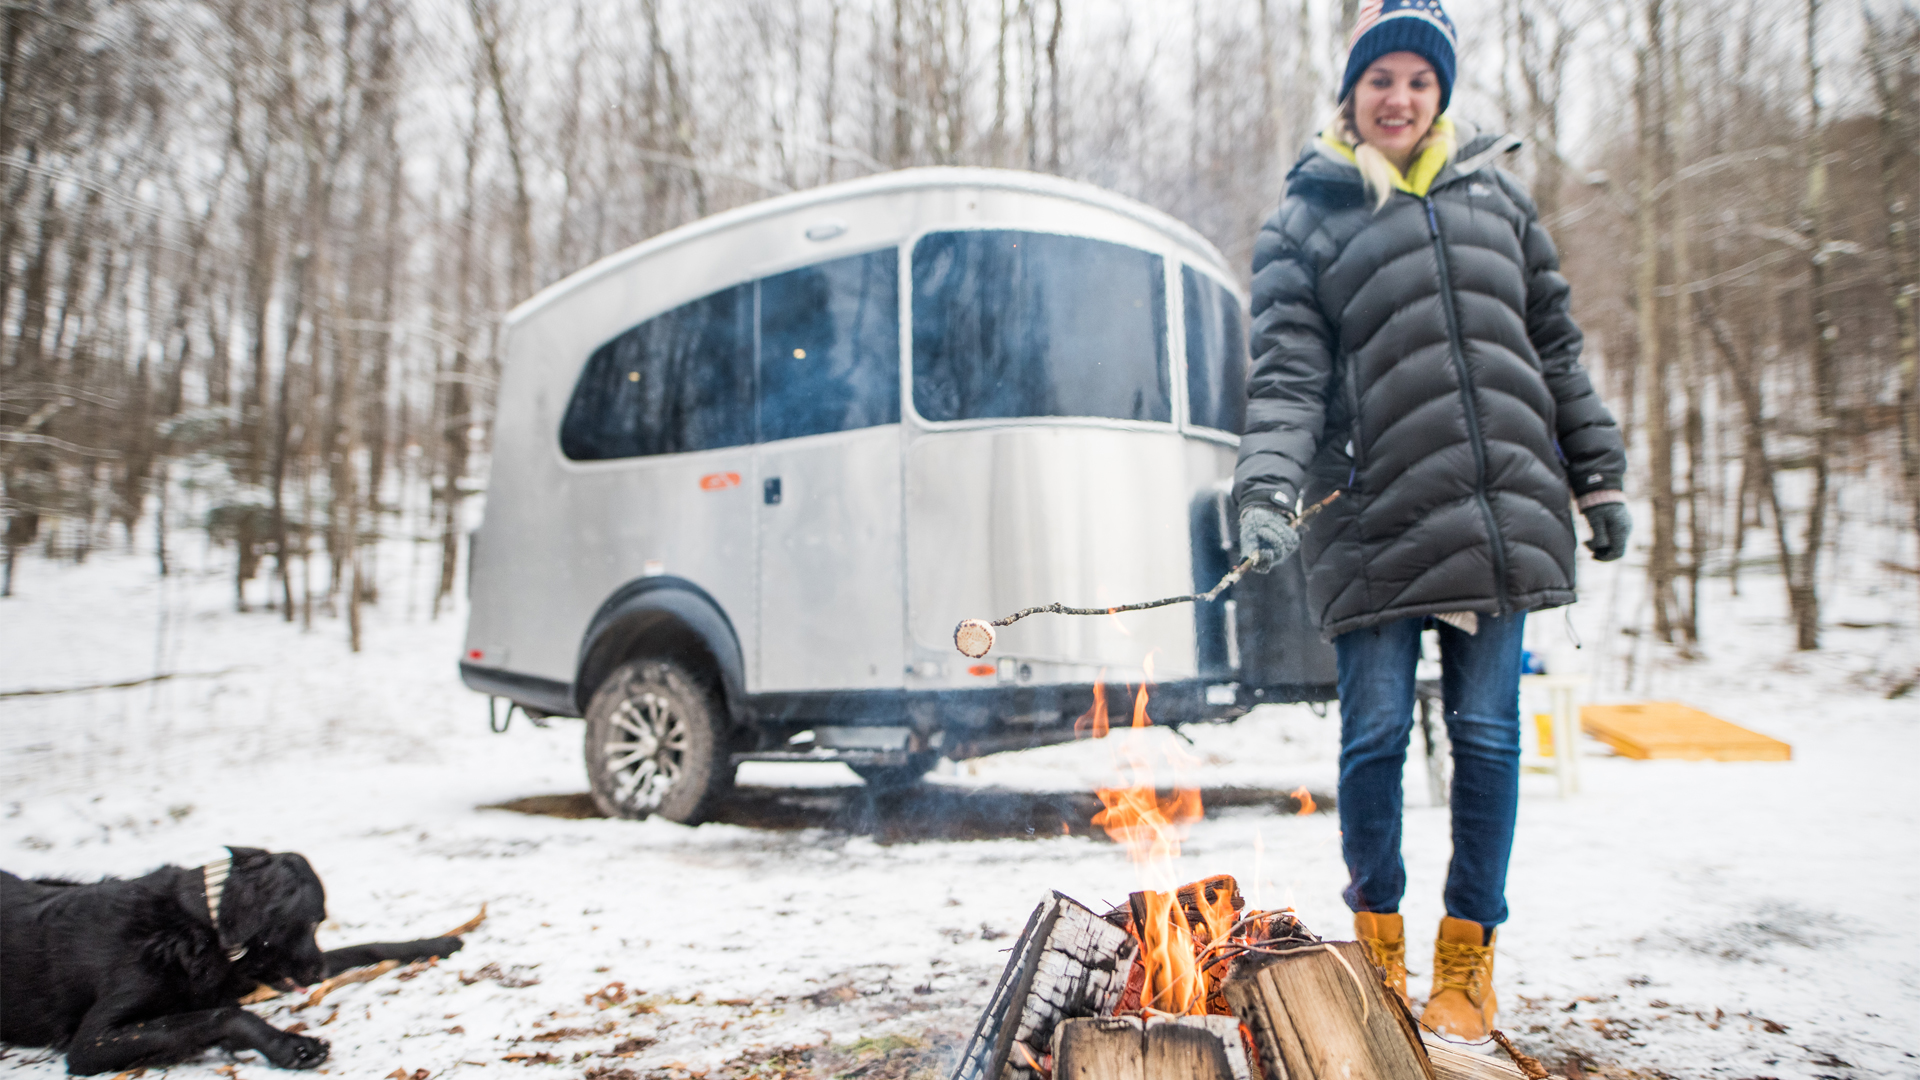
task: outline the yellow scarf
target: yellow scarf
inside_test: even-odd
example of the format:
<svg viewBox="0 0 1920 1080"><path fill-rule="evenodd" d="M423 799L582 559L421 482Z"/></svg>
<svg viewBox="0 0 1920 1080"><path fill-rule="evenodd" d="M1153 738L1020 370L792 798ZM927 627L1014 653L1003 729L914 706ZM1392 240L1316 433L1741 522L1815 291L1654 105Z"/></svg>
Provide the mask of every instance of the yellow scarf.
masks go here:
<svg viewBox="0 0 1920 1080"><path fill-rule="evenodd" d="M1403 176L1397 169L1391 169L1395 188L1421 198L1425 197L1433 181L1448 162L1444 147L1436 143L1428 145L1413 162L1407 174ZM1320 134L1321 142L1344 156L1348 161L1358 163L1353 146L1347 143L1331 127ZM1443 115L1434 120L1434 130L1452 134L1455 126L1448 116Z"/></svg>

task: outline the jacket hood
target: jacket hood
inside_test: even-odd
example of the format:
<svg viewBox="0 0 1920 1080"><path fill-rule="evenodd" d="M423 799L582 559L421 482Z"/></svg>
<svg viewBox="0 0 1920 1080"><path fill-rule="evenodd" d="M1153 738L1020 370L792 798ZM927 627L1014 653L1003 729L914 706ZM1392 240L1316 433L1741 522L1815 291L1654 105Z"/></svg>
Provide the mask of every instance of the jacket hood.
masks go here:
<svg viewBox="0 0 1920 1080"><path fill-rule="evenodd" d="M1351 160L1327 145L1317 134L1309 142L1287 176L1286 193L1340 206L1361 205L1365 200L1364 182L1358 167ZM1455 180L1495 165L1499 159L1521 147L1524 142L1513 134L1481 131L1470 122L1456 119L1454 123L1459 149L1454 159L1432 181L1429 190L1437 189Z"/></svg>

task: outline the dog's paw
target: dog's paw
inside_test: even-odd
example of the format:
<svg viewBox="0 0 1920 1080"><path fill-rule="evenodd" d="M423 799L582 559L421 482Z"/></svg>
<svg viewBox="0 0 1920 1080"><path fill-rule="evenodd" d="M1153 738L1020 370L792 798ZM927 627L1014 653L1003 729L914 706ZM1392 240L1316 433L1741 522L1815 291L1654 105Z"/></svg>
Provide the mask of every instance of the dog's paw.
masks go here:
<svg viewBox="0 0 1920 1080"><path fill-rule="evenodd" d="M284 1039L274 1046L264 1051L272 1063L278 1067L292 1069L312 1069L326 1061L330 1053L330 1045L326 1040L283 1032Z"/></svg>

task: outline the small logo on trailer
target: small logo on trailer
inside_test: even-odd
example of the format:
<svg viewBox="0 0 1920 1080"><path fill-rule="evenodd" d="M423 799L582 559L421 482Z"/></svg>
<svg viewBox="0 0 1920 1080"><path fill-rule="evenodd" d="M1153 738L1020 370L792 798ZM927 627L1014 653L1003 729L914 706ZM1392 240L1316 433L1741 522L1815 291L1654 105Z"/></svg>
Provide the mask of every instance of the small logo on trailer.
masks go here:
<svg viewBox="0 0 1920 1080"><path fill-rule="evenodd" d="M700 488L705 491L718 491L739 486L741 482L741 475L736 472L721 472L702 476L699 481Z"/></svg>

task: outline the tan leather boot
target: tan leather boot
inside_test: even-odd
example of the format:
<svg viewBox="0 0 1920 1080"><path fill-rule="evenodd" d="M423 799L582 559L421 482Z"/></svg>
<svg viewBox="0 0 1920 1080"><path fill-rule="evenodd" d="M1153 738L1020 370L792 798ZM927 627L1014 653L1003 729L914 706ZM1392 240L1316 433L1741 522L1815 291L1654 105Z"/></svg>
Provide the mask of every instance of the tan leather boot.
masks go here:
<svg viewBox="0 0 1920 1080"><path fill-rule="evenodd" d="M1494 1026L1497 1008L1493 982L1494 947L1497 934L1488 937L1480 923L1443 916L1435 946L1432 992L1421 1018L1422 1024L1438 1034L1457 1040L1478 1041L1488 1038Z"/></svg>
<svg viewBox="0 0 1920 1080"><path fill-rule="evenodd" d="M1382 971L1385 983L1406 1003L1407 996L1406 944L1402 916L1397 913L1380 913L1356 912L1354 916L1357 939L1365 948L1374 962Z"/></svg>

